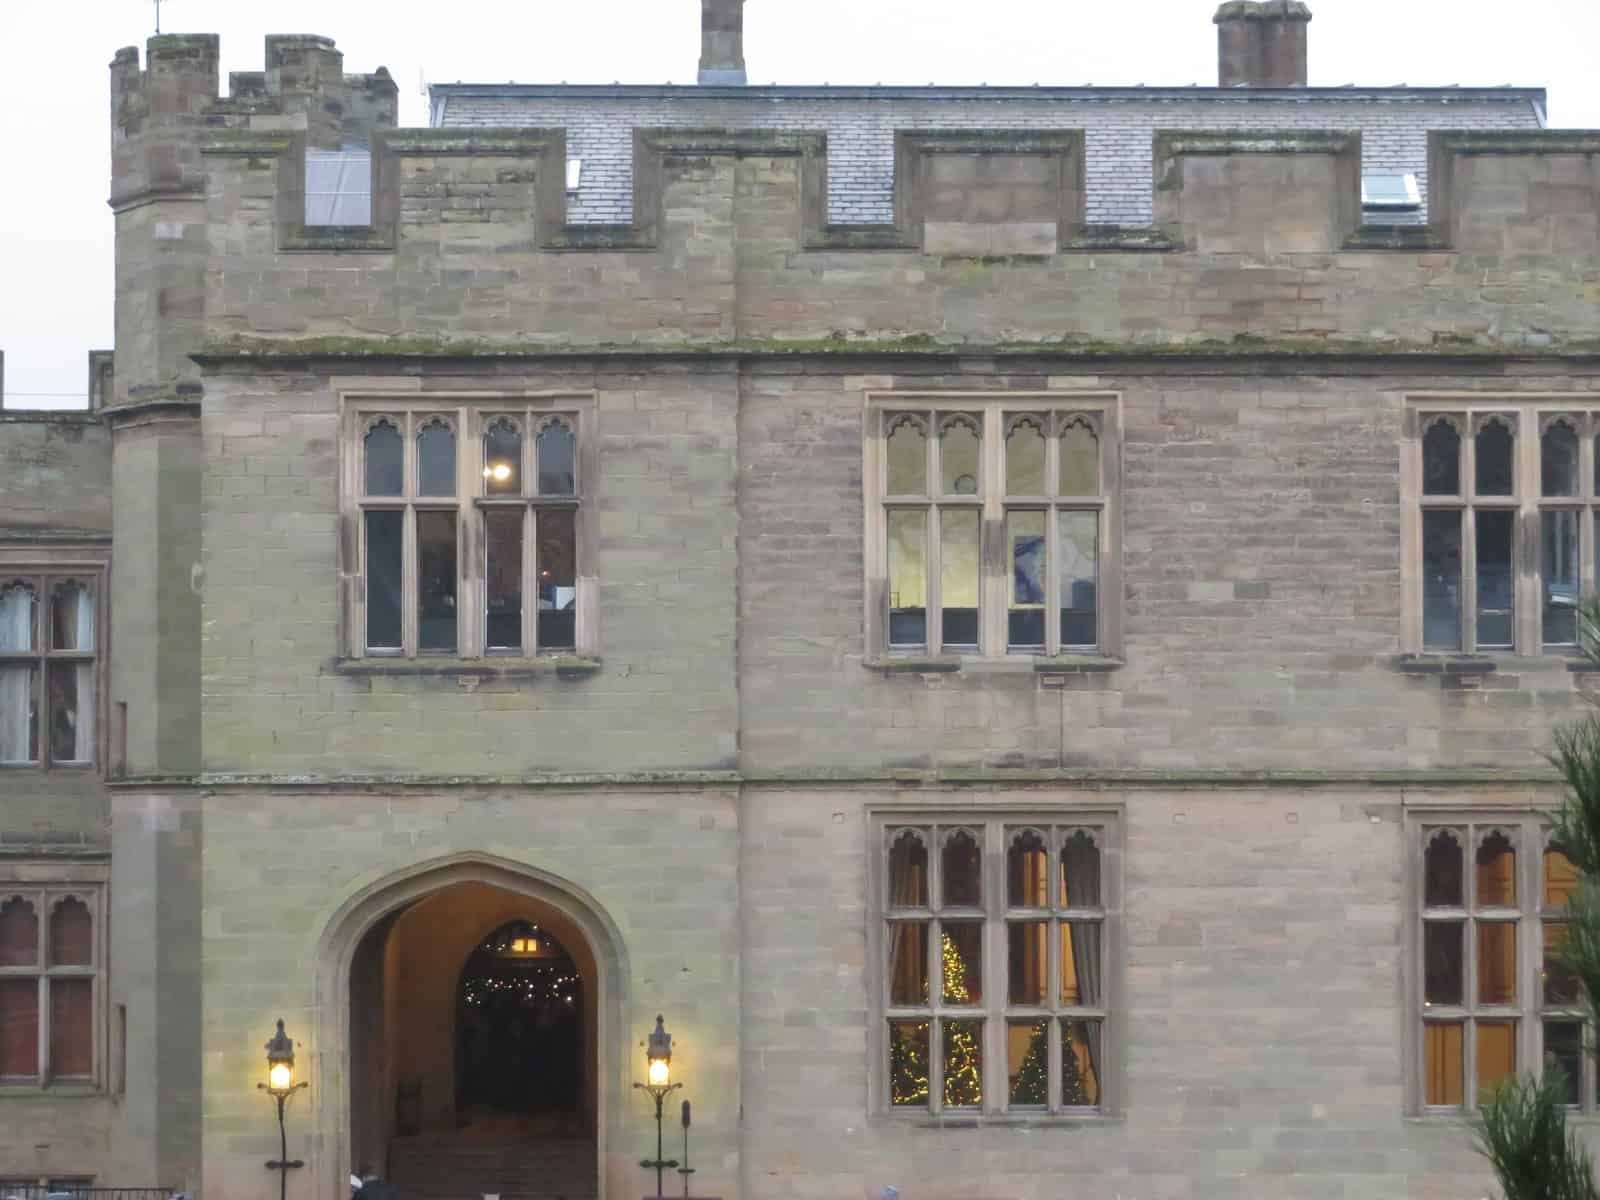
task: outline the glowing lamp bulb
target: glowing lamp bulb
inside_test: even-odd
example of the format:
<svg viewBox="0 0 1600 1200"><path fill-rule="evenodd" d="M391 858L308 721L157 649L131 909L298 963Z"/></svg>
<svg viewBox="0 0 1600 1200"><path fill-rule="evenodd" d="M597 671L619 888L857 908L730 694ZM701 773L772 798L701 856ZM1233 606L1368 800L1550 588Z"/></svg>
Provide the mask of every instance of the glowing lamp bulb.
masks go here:
<svg viewBox="0 0 1600 1200"><path fill-rule="evenodd" d="M510 464L505 462L497 462L485 467L484 475L497 483L506 483L512 476L512 468Z"/></svg>
<svg viewBox="0 0 1600 1200"><path fill-rule="evenodd" d="M649 1063L648 1075L650 1085L659 1087L668 1085L670 1075L669 1062L664 1059L652 1059Z"/></svg>
<svg viewBox="0 0 1600 1200"><path fill-rule="evenodd" d="M269 1069L269 1087L275 1091L288 1091L293 1083L293 1067L286 1063L275 1063Z"/></svg>

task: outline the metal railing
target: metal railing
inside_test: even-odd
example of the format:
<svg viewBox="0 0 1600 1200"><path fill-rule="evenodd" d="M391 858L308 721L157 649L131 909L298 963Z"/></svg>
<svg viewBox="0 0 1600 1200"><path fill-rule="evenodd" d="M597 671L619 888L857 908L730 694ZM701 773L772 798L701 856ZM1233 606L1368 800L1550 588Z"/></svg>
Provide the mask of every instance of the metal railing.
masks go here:
<svg viewBox="0 0 1600 1200"><path fill-rule="evenodd" d="M142 1187L128 1188L68 1185L64 1186L20 1185L0 1181L0 1200L172 1200L183 1195L174 1189L161 1187Z"/></svg>

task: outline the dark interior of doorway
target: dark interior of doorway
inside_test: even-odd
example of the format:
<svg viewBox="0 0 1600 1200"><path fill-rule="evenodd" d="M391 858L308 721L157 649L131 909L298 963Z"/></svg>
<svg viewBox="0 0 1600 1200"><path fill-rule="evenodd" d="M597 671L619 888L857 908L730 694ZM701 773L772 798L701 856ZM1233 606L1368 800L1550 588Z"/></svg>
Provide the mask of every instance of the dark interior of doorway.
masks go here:
<svg viewBox="0 0 1600 1200"><path fill-rule="evenodd" d="M459 1124L466 1128L552 1134L580 1132L583 1126L584 1076L583 982L578 967L555 937L531 921L515 921L498 928L476 948L463 968L457 990L456 1109Z"/></svg>

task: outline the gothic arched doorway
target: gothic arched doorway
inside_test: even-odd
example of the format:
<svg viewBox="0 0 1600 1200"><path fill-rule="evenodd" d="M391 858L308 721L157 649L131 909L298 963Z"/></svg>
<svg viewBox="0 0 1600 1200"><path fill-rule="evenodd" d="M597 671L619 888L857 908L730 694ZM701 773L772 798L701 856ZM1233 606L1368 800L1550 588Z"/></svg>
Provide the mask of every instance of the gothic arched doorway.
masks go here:
<svg viewBox="0 0 1600 1200"><path fill-rule="evenodd" d="M473 950L461 972L456 992L456 1114L461 1126L513 1128L551 1132L580 1132L584 1121L585 984L579 966L551 931L525 919L502 924Z"/></svg>
<svg viewBox="0 0 1600 1200"><path fill-rule="evenodd" d="M467 863L426 876L364 921L348 952L345 1039L349 1072L348 1138L340 1155L353 1171L375 1171L416 1200L483 1193L558 1194L574 1200L596 1197L606 1141L623 1110L616 1100L624 1085L619 1033L620 957L611 924L556 889L487 865Z"/></svg>

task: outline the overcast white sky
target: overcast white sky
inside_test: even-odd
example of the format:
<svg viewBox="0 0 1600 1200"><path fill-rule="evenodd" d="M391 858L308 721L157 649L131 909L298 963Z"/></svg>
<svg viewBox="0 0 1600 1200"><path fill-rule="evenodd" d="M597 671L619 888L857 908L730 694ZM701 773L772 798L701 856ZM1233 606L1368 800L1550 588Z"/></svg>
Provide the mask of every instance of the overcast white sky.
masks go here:
<svg viewBox="0 0 1600 1200"><path fill-rule="evenodd" d="M117 47L142 44L154 28L154 0L0 0L0 350L4 350L6 407L74 406L83 403L87 350L112 346L112 218L105 204L109 172L108 63ZM752 82L1214 84L1216 0L748 0L745 52ZM224 71L261 69L265 33L319 33L336 39L351 72L387 66L401 87L403 124L427 123L421 82L693 82L699 54L699 0L162 0L163 31L221 33ZM1313 85L1447 84L1545 86L1553 126L1600 128L1600 1L1581 0L1311 0L1310 81Z"/></svg>

